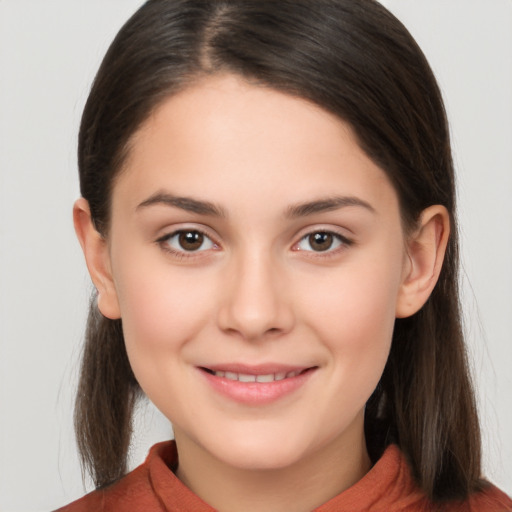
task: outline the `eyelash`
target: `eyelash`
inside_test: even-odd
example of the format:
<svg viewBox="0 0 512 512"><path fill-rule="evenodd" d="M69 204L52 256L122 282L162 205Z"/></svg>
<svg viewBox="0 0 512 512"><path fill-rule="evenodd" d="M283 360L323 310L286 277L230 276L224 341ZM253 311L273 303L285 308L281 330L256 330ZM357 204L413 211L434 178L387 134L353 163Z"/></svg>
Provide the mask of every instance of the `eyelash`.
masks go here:
<svg viewBox="0 0 512 512"><path fill-rule="evenodd" d="M172 232L157 239L156 243L165 251L180 259L199 257L201 253L206 252L211 249L218 249L219 245L204 231L197 228L191 229L180 229ZM309 253L308 257L315 257L328 258L336 255L341 251L353 245L354 241L335 231L326 229L324 230L320 229L311 231L305 234L292 246L292 250L296 252ZM315 235L328 235L333 237L333 239L338 241L339 245L333 249L330 247L323 251L308 250L299 248L300 243ZM185 234L200 234L204 239L199 249L187 251L186 249L180 250L173 248L169 245L169 241L178 236ZM212 246L204 250L199 250L207 239Z"/></svg>
<svg viewBox="0 0 512 512"><path fill-rule="evenodd" d="M197 228L192 229L180 229L172 232L161 237L156 240L156 243L165 251L180 259L191 258L197 257L201 253L206 252L206 250L196 250L188 251L184 249L180 250L171 247L169 243L174 237L185 234L198 234L204 237L204 240L201 247L207 239L215 249L219 247L217 243L212 238L212 237L202 230Z"/></svg>
<svg viewBox="0 0 512 512"><path fill-rule="evenodd" d="M327 229L318 229L309 232L302 236L298 242L293 245L292 250L305 253L310 257L319 258L328 258L337 256L339 252L344 250L353 245L354 241L335 231ZM298 246L304 241L308 241L308 239L315 235L325 235L332 236L332 238L340 244L336 247L332 248L330 247L323 251L319 251L302 249Z"/></svg>

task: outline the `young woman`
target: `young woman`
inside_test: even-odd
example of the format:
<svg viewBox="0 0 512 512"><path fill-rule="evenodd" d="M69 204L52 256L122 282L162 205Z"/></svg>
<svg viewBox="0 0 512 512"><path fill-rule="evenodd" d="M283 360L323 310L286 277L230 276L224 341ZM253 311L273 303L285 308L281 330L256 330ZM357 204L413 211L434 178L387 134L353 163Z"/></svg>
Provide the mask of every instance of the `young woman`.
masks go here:
<svg viewBox="0 0 512 512"><path fill-rule="evenodd" d="M97 294L92 300L76 412L76 427L80 452L99 489L61 510L130 511L343 511L512 510L512 501L481 477L479 428L461 331L457 284L457 236L453 169L447 124L438 86L422 53L404 27L374 0L150 0L123 26L102 63L83 114L79 143L79 163L82 197L74 207L75 226ZM132 410L143 393L171 420L176 440L155 446L142 466L126 475Z"/></svg>

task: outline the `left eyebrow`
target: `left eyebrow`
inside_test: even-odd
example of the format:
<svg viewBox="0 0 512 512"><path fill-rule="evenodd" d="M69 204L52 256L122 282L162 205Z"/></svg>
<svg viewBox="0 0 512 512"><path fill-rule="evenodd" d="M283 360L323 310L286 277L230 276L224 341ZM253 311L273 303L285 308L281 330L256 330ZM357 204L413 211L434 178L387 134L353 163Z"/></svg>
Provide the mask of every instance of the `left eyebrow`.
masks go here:
<svg viewBox="0 0 512 512"><path fill-rule="evenodd" d="M331 211L346 207L350 207L355 206L364 208L372 213L376 213L375 209L370 204L363 200L354 196L339 196L335 197L330 197L304 203L293 205L288 208L286 212L286 218L294 218L308 216L313 214Z"/></svg>
<svg viewBox="0 0 512 512"><path fill-rule="evenodd" d="M137 210L155 205L163 205L178 208L195 214L219 217L225 217L226 215L223 209L216 205L207 201L196 199L189 197L176 196L165 192L158 192L142 202L135 208Z"/></svg>

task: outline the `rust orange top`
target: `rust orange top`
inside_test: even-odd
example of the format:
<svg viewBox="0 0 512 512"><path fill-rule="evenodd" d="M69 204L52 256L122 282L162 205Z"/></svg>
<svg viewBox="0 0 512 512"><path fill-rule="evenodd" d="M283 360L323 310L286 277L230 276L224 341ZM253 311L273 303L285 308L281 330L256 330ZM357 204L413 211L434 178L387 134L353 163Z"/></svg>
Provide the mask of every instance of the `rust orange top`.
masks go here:
<svg viewBox="0 0 512 512"><path fill-rule="evenodd" d="M105 489L95 491L56 512L214 512L214 509L198 497L175 476L171 469L177 466L178 457L175 443L170 441L155 445L151 450L145 462L116 483ZM314 510L314 512L429 512L440 511L439 507L431 504L414 482L408 465L398 446L391 445L386 450L382 457L366 475L353 486ZM441 509L445 512L503 512L512 511L512 500L494 486L489 486L485 491L474 495L467 501L447 504Z"/></svg>

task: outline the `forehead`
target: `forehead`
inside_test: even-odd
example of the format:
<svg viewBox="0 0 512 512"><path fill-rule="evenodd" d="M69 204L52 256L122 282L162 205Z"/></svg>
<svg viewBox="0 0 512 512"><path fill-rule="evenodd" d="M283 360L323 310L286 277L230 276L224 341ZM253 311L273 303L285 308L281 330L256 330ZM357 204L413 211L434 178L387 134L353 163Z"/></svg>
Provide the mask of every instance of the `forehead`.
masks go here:
<svg viewBox="0 0 512 512"><path fill-rule="evenodd" d="M242 79L228 75L208 78L165 100L146 121L132 139L128 158L114 191L114 201L118 191L132 196L133 202L141 201L159 188L181 195L199 194L203 199L232 204L245 201L256 194L277 205L283 202L303 202L314 196L348 194L377 199L384 188L388 199L397 199L384 172L374 164L360 148L350 127L336 116L306 100L267 88L250 84Z"/></svg>

